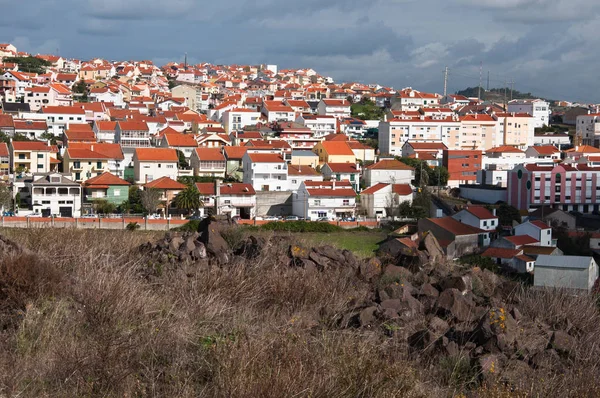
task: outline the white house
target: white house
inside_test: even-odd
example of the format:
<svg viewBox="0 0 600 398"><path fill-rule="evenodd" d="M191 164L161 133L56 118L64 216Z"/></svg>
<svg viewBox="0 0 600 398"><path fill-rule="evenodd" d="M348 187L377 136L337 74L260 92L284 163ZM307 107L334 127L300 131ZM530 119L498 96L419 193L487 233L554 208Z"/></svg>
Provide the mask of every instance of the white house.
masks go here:
<svg viewBox="0 0 600 398"><path fill-rule="evenodd" d="M222 121L225 132L229 135L235 131L242 131L246 126L255 125L258 123L261 115L260 112L254 111L250 109L242 108L233 108L235 109L228 110L223 113Z"/></svg>
<svg viewBox="0 0 600 398"><path fill-rule="evenodd" d="M268 122L270 123L278 121L284 121L293 122L296 118L294 109L278 101L264 101L261 109L261 113L266 117Z"/></svg>
<svg viewBox="0 0 600 398"><path fill-rule="evenodd" d="M254 219L256 210L256 193L251 184L237 183L232 183L222 184L218 182L210 183L196 183L199 192L204 206L200 209L201 215L204 215L212 210L216 210L216 215L229 214L233 217L239 217L242 219Z"/></svg>
<svg viewBox="0 0 600 398"><path fill-rule="evenodd" d="M366 186L369 187L379 183L408 184L414 179L415 173L413 168L395 159L385 159L364 168L364 178Z"/></svg>
<svg viewBox="0 0 600 398"><path fill-rule="evenodd" d="M36 120L46 120L48 127L48 132L53 134L54 136L61 137L65 131L70 127L70 124L79 124L86 123L85 109L77 106L44 106L42 109L41 114L31 113L23 114L21 118Z"/></svg>
<svg viewBox="0 0 600 398"><path fill-rule="evenodd" d="M81 213L81 188L79 184L71 180L65 175L58 173L48 173L44 174L34 174L31 182L24 184L28 187L30 194L30 201L32 208L32 213L41 214L45 216L55 215L61 217L80 217Z"/></svg>
<svg viewBox="0 0 600 398"><path fill-rule="evenodd" d="M529 221L518 225L514 228L514 234L517 236L523 235L527 235L535 239L540 242L539 246L547 246L545 247L555 246L552 240L552 230L550 226L539 220Z"/></svg>
<svg viewBox="0 0 600 398"><path fill-rule="evenodd" d="M124 96L122 91L118 87L110 86L112 87L94 88L90 90L89 97L92 102L113 103L115 107L124 108L126 104L124 100Z"/></svg>
<svg viewBox="0 0 600 398"><path fill-rule="evenodd" d="M574 256L539 255L536 260L534 278L534 286L571 289L576 289L590 292L598 278L598 266L592 257Z"/></svg>
<svg viewBox="0 0 600 398"><path fill-rule="evenodd" d="M115 136L116 126L117 122L111 121L104 121L96 120L94 123L93 130L95 134L98 141L100 142L115 143Z"/></svg>
<svg viewBox="0 0 600 398"><path fill-rule="evenodd" d="M185 156L188 161L191 157L195 148L198 148L198 144L193 134L184 134L176 132L168 132L163 134L163 137L160 143L159 147L172 148L182 152Z"/></svg>
<svg viewBox="0 0 600 398"><path fill-rule="evenodd" d="M411 185L407 184L378 183L364 190L360 193L361 201L361 208L366 211L368 217L387 217L394 214L387 214L404 202L412 203L413 197L413 189Z"/></svg>
<svg viewBox="0 0 600 398"><path fill-rule="evenodd" d="M288 181L288 166L281 154L271 153L254 153L248 152L242 157L243 173L243 182L252 185L256 191L285 191L289 190Z"/></svg>
<svg viewBox="0 0 600 398"><path fill-rule="evenodd" d="M213 148L202 147L198 148L195 148L192 153L190 159L190 164L195 176L216 177L224 178L226 174L226 159L220 148Z"/></svg>
<svg viewBox="0 0 600 398"><path fill-rule="evenodd" d="M350 181L352 187L356 192L360 192L360 167L358 164L350 163L327 163L321 167L321 172L326 180L346 181Z"/></svg>
<svg viewBox="0 0 600 398"><path fill-rule="evenodd" d="M297 165L288 164L288 190L295 192L297 191L302 183L306 181L323 181L323 175L315 170L315 169L308 165Z"/></svg>
<svg viewBox="0 0 600 398"><path fill-rule="evenodd" d="M332 220L348 218L355 216L356 206L356 193L352 188L349 182L344 181L342 182L331 181L327 182L309 181L305 181L300 186L297 193L293 194L293 214L304 218L307 220L315 221L319 219L325 219Z"/></svg>
<svg viewBox="0 0 600 398"><path fill-rule="evenodd" d="M525 152L527 158L533 158L538 159L545 160L549 162L553 162L555 160L559 160L561 157L561 153L559 149L551 145L543 145L538 146L532 146L528 148Z"/></svg>
<svg viewBox="0 0 600 398"><path fill-rule="evenodd" d="M296 119L296 123L303 125L306 127L310 128L313 133L313 137L318 138L323 138L328 135L336 133L336 120L333 116L321 115L312 115L302 114Z"/></svg>
<svg viewBox="0 0 600 398"><path fill-rule="evenodd" d="M512 113L527 113L534 117L534 128L539 128L550 124L550 114L551 112L549 103L540 99L525 99L521 100L513 100L509 102L507 112Z"/></svg>
<svg viewBox="0 0 600 398"><path fill-rule="evenodd" d="M159 178L166 177L176 180L178 175L178 156L175 149L165 148L136 148L133 156L134 172L134 178L136 183L143 184L150 182Z"/></svg>
<svg viewBox="0 0 600 398"><path fill-rule="evenodd" d="M499 220L497 216L493 213L481 206L470 206L451 216L456 220L468 225L487 231L494 232L499 225ZM487 235L483 242L483 246L487 246L490 244L489 235Z"/></svg>
<svg viewBox="0 0 600 398"><path fill-rule="evenodd" d="M337 119L347 118L351 116L351 103L344 99L321 99L317 107L317 111L318 115L332 116Z"/></svg>

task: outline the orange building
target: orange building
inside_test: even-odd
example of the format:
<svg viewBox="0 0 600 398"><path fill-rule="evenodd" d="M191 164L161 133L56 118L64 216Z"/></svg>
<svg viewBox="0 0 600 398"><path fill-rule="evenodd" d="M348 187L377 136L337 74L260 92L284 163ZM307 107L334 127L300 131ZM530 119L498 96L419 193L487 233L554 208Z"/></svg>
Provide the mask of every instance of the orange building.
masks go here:
<svg viewBox="0 0 600 398"><path fill-rule="evenodd" d="M482 151L478 150L443 150L443 165L449 172L448 186L457 186L461 184L472 184L476 183L477 175L477 171L482 169Z"/></svg>

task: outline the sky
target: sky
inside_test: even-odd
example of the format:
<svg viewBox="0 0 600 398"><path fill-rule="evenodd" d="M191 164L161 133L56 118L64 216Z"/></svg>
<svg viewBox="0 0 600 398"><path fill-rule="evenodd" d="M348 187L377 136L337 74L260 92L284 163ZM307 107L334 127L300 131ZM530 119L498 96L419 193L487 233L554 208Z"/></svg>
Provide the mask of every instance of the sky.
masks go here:
<svg viewBox="0 0 600 398"><path fill-rule="evenodd" d="M600 9L594 0L305 0L222 0L218 1L174 0L0 0L0 42L14 43L20 51L59 55L83 60L99 57L111 60L133 60L150 59L160 66L170 61L182 62L187 51L189 63L209 62L216 64L275 64L282 68L312 68L320 74L334 78L336 82L354 81L443 93L444 67L449 67L448 93L479 84L480 71L484 88L490 72L490 87L503 87L505 82L514 81L515 89L548 98L593 103L600 103L600 84L597 78L597 67L600 63Z"/></svg>

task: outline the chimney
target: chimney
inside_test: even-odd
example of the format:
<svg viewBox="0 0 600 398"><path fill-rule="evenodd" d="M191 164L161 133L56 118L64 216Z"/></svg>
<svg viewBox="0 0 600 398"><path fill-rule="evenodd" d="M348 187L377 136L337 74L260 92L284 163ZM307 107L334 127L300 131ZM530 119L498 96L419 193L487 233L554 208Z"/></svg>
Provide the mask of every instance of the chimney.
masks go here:
<svg viewBox="0 0 600 398"><path fill-rule="evenodd" d="M332 179L332 189L335 190L336 184L336 180L334 179Z"/></svg>
<svg viewBox="0 0 600 398"><path fill-rule="evenodd" d="M93 150L94 152L94 147L92 144L90 148L92 152Z"/></svg>
<svg viewBox="0 0 600 398"><path fill-rule="evenodd" d="M497 216L497 209L495 208L492 209L492 214L495 216Z"/></svg>

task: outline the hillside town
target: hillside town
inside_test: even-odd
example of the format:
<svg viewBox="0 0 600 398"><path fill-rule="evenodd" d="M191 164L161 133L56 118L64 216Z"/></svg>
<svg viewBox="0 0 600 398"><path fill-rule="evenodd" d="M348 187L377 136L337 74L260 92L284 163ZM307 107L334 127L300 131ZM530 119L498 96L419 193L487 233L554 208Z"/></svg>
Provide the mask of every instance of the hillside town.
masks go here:
<svg viewBox="0 0 600 398"><path fill-rule="evenodd" d="M457 94L425 92L409 87L397 88L353 82L341 83L312 69L280 69L275 65L227 65L172 63L160 66L148 61L76 60L54 55L28 54L10 44L0 44L0 166L3 221L12 218L117 218L132 214L159 220L200 219L208 215L223 215L243 223L302 220L353 224L412 219L414 229L383 244L380 250L392 255L417 253L422 239L431 233L444 256L450 260L476 254L522 274L535 273L535 285L591 290L599 274L593 255L600 249L600 226L600 116L594 104L575 104L537 98L511 99L499 103ZM587 256L568 256L558 247L559 233L573 240L588 233Z"/></svg>

